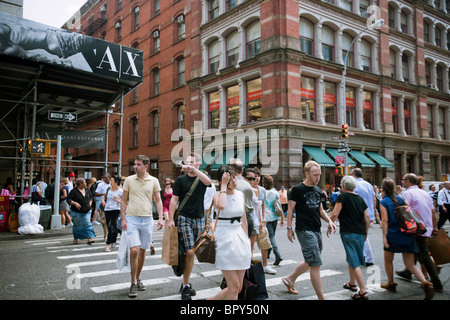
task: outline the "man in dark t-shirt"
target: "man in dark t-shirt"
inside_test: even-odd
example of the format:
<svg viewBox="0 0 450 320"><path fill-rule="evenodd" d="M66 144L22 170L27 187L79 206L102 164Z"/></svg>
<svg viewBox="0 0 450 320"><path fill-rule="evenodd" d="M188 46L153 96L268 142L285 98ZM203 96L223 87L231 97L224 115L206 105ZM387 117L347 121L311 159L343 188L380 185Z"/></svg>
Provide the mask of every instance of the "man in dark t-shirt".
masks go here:
<svg viewBox="0 0 450 320"><path fill-rule="evenodd" d="M195 255L193 251L194 243L198 236L201 232L205 225L204 208L204 197L206 189L211 185L211 181L209 177L199 170L202 160L200 156L196 154L192 154L186 158L186 164L182 166L182 171L187 172L186 174L177 178L173 187L173 195L171 199L169 210L169 217L168 228L175 226L174 217L178 204L181 204L193 184L198 177L199 180L197 185L184 205L176 218L176 223L178 227L179 239L184 245L186 252L184 264L183 279L183 283L180 289L182 300L190 300L196 293L189 282L190 276L194 263Z"/></svg>
<svg viewBox="0 0 450 320"><path fill-rule="evenodd" d="M305 181L293 187L290 196L288 204L287 225L287 232L289 241L293 242L295 238L294 232L292 228L293 209L295 208L296 215L296 222L295 233L300 243L304 259L304 261L299 263L291 274L282 278L282 282L286 285L289 293L298 294L295 288L295 280L302 274L309 270L312 284L319 299L321 300L325 299L322 289L322 283L320 275L320 267L322 264L321 256L322 246L321 226L320 217L329 223L328 228L336 229L334 224L323 209L321 201L321 190L317 185L320 179L321 173L320 165L314 161L309 161L304 165Z"/></svg>

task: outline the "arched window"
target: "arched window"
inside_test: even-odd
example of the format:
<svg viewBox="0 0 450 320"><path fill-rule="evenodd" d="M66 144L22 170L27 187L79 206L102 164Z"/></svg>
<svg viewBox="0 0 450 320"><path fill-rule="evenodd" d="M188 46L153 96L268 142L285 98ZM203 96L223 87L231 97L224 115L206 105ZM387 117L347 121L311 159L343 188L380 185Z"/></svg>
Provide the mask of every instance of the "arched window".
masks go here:
<svg viewBox="0 0 450 320"><path fill-rule="evenodd" d="M350 47L351 43L352 43L353 39L348 33L344 33L342 39L342 58L345 64L345 60L347 56L347 67L354 67L354 62L353 45L351 49Z"/></svg>
<svg viewBox="0 0 450 320"><path fill-rule="evenodd" d="M392 5L388 5L388 21L389 27L394 28L395 28L395 10L393 6Z"/></svg>
<svg viewBox="0 0 450 320"><path fill-rule="evenodd" d="M138 147L138 119L137 117L133 117L130 121L131 125L131 147Z"/></svg>
<svg viewBox="0 0 450 320"><path fill-rule="evenodd" d="M322 49L323 59L326 60L330 61L334 61L334 31L330 28L326 26L325 25L322 29Z"/></svg>
<svg viewBox="0 0 450 320"><path fill-rule="evenodd" d="M443 91L443 67L441 65L437 65L436 68L436 83L439 91Z"/></svg>
<svg viewBox="0 0 450 320"><path fill-rule="evenodd" d="M309 20L305 19L301 19L299 24L300 28L299 32L300 34L300 41L301 51L309 55L313 55L313 50L314 50L313 46L314 42L314 25Z"/></svg>
<svg viewBox="0 0 450 320"><path fill-rule="evenodd" d="M184 58L180 58L177 62L178 71L177 78L178 81L177 82L178 86L182 86L185 85L185 60Z"/></svg>
<svg viewBox="0 0 450 320"><path fill-rule="evenodd" d="M425 20L423 25L424 31L424 41L429 43L430 41L430 24L427 22Z"/></svg>
<svg viewBox="0 0 450 320"><path fill-rule="evenodd" d="M219 15L219 0L209 0L208 6L209 12L209 20L211 20L215 18Z"/></svg>
<svg viewBox="0 0 450 320"><path fill-rule="evenodd" d="M156 68L155 68L152 73L153 75L153 95L155 96L160 94L160 70Z"/></svg>
<svg viewBox="0 0 450 320"><path fill-rule="evenodd" d="M435 42L436 46L441 47L442 45L442 32L440 27L436 26L435 31Z"/></svg>
<svg viewBox="0 0 450 320"><path fill-rule="evenodd" d="M402 75L405 82L409 82L410 77L409 70L409 64L410 60L408 55L405 53L403 53L402 56Z"/></svg>
<svg viewBox="0 0 450 320"><path fill-rule="evenodd" d="M261 29L260 22L261 21L257 21L252 23L248 26L246 30L247 52L247 59L251 58L258 54L260 51Z"/></svg>
<svg viewBox="0 0 450 320"><path fill-rule="evenodd" d="M134 8L133 13L133 22L134 24L132 30L138 29L139 28L140 18L140 10L139 6L138 6Z"/></svg>
<svg viewBox="0 0 450 320"><path fill-rule="evenodd" d="M218 71L219 69L220 53L219 42L220 41L216 40L209 45L208 50L209 71L209 73L214 73Z"/></svg>
<svg viewBox="0 0 450 320"><path fill-rule="evenodd" d="M159 119L160 115L158 111L155 111L151 113L151 115L150 120L151 118L152 135L150 138L150 143L158 143L159 141Z"/></svg>
<svg viewBox="0 0 450 320"><path fill-rule="evenodd" d="M361 62L362 70L367 71L371 71L371 60L372 62L371 55L371 45L367 40L363 39L361 41L360 51L361 57Z"/></svg>
<svg viewBox="0 0 450 320"><path fill-rule="evenodd" d="M159 52L160 52L160 31L158 30L154 30L152 34L153 48L153 53L155 54Z"/></svg>
<svg viewBox="0 0 450 320"><path fill-rule="evenodd" d="M226 42L227 47L226 52L227 50L227 66L231 66L235 65L238 61L239 57L239 47L240 43L239 39L239 35L237 31L235 31L228 35Z"/></svg>

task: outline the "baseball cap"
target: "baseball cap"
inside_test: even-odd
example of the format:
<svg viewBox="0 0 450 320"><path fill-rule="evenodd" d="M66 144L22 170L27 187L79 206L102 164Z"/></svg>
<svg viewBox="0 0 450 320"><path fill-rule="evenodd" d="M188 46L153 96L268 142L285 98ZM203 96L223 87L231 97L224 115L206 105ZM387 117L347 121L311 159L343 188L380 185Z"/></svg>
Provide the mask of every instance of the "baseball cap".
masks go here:
<svg viewBox="0 0 450 320"><path fill-rule="evenodd" d="M71 173L67 176L71 177L75 177L75 174L73 173Z"/></svg>

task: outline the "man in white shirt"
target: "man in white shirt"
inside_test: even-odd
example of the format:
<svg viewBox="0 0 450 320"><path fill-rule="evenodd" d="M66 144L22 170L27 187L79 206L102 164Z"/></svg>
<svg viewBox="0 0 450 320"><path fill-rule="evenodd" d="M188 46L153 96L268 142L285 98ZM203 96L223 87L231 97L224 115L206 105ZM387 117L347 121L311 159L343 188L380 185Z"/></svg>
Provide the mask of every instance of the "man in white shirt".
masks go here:
<svg viewBox="0 0 450 320"><path fill-rule="evenodd" d="M438 229L439 229L444 225L447 220L450 220L450 181L446 181L444 184L444 188L439 191L438 195L437 204L439 209L440 215L439 214Z"/></svg>

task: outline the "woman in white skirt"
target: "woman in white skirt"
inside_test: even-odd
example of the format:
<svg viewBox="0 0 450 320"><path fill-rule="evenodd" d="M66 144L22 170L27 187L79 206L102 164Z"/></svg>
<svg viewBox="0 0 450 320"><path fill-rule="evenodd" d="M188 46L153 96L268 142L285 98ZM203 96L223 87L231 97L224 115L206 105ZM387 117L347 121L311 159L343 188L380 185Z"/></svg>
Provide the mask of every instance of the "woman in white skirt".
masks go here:
<svg viewBox="0 0 450 320"><path fill-rule="evenodd" d="M247 232L247 223L245 211L244 196L242 192L236 190L237 180L235 175L231 168L223 165L218 171L218 177L220 188L220 192L214 195L213 202L215 209L220 210L218 221L215 232L216 250L216 267L222 271L228 286L210 300L237 300L239 294L242 289L244 273L250 267L251 259L251 252L250 241Z"/></svg>

